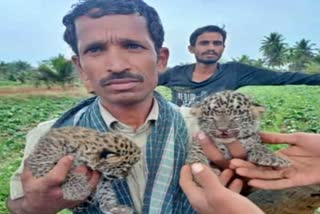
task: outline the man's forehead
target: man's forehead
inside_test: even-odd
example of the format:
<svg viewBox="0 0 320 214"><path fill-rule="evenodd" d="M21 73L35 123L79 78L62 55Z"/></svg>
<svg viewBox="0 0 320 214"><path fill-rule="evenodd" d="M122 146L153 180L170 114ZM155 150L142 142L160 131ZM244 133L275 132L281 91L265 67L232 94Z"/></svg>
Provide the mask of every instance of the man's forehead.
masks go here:
<svg viewBox="0 0 320 214"><path fill-rule="evenodd" d="M142 33L148 32L147 27L146 21L144 17L134 14L128 15L108 15L102 16L98 18L93 18L89 16L82 16L78 17L75 21L76 31L77 36L80 36L84 34L95 34L105 32L111 32L118 31L116 32L135 34L139 32Z"/></svg>
<svg viewBox="0 0 320 214"><path fill-rule="evenodd" d="M125 39L133 40L150 43L151 46L152 41L148 31L146 21L144 17L139 15L133 14L128 15L107 15L97 18L92 18L88 16L82 16L76 19L75 23L76 27L76 32L78 43L79 48L90 43L97 41L101 42L102 41L108 42L115 41L119 41Z"/></svg>
<svg viewBox="0 0 320 214"><path fill-rule="evenodd" d="M123 27L119 24L124 24L127 26L137 27L139 26L145 28L147 27L145 18L142 16L135 14L121 15L116 14L118 15L107 15L96 18L97 17L91 17L86 15L80 16L75 20L76 29L88 28L89 27L93 25L100 25L100 29L101 28L105 26L112 27L119 27L119 28Z"/></svg>
<svg viewBox="0 0 320 214"><path fill-rule="evenodd" d="M220 33L216 32L206 32L202 33L202 34L198 36L197 41L204 40L221 40L222 42L223 38L223 37Z"/></svg>

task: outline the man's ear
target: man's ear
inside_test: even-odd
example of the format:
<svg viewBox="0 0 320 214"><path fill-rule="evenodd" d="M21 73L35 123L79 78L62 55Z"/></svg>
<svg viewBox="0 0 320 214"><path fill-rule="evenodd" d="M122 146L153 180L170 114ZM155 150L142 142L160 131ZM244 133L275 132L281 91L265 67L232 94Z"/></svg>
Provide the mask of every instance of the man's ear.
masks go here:
<svg viewBox="0 0 320 214"><path fill-rule="evenodd" d="M84 85L88 93L94 94L94 91L90 81L85 71L83 71L82 66L81 66L79 57L77 55L73 55L72 58L72 62L74 66L78 72L80 77L80 79Z"/></svg>
<svg viewBox="0 0 320 214"><path fill-rule="evenodd" d="M81 65L79 57L77 55L73 55L71 59L72 59L72 62L74 66L78 72L80 76L80 78L82 81L86 81L88 79L86 74L83 70Z"/></svg>
<svg viewBox="0 0 320 214"><path fill-rule="evenodd" d="M157 71L160 73L164 72L166 70L167 66L167 64L169 56L169 49L164 47L160 49L158 54L157 67Z"/></svg>
<svg viewBox="0 0 320 214"><path fill-rule="evenodd" d="M194 54L194 46L189 45L188 48L189 52L192 54Z"/></svg>

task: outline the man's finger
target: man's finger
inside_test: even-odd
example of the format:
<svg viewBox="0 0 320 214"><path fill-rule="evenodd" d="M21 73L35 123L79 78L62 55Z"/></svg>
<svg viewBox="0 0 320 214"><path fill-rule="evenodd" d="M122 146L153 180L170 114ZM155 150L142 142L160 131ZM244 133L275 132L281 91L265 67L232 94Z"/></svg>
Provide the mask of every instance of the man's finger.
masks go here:
<svg viewBox="0 0 320 214"><path fill-rule="evenodd" d="M231 169L235 169L240 167L243 168L256 168L258 167L254 164L250 162L240 159L232 159L230 162L229 168L230 167Z"/></svg>
<svg viewBox="0 0 320 214"><path fill-rule="evenodd" d="M261 189L272 190L277 190L292 187L291 180L289 179L270 180L267 180L253 179L248 182L248 185Z"/></svg>
<svg viewBox="0 0 320 214"><path fill-rule="evenodd" d="M262 132L258 134L260 134L260 139L261 137L262 142L272 144L288 144L295 145L297 142L297 136L296 138L295 134L282 134L276 133Z"/></svg>
<svg viewBox="0 0 320 214"><path fill-rule="evenodd" d="M234 158L240 158L245 159L247 154L246 155L246 151L240 143L240 142L237 141L232 143L226 144L226 145L233 159Z"/></svg>
<svg viewBox="0 0 320 214"><path fill-rule="evenodd" d="M240 193L243 187L243 185L244 185L242 180L240 179L236 179L232 181L228 187L231 191L238 193Z"/></svg>
<svg viewBox="0 0 320 214"><path fill-rule="evenodd" d="M203 132L199 132L199 133L197 136L197 140L198 142L201 146L203 150L203 151L208 158L210 160L216 164L217 165L223 168L227 168L229 164L229 163L224 157L222 153L218 150L214 144Z"/></svg>
<svg viewBox="0 0 320 214"><path fill-rule="evenodd" d="M179 183L181 187L185 193L188 197L194 195L199 195L199 193L201 190L201 189L193 180L193 178L190 166L188 165L186 165L182 167L180 174L180 178Z"/></svg>
<svg viewBox="0 0 320 214"><path fill-rule="evenodd" d="M79 165L81 166L78 166L74 169L71 171L74 172L76 174L83 174L87 175L91 173L90 172L88 168L84 165Z"/></svg>
<svg viewBox="0 0 320 214"><path fill-rule="evenodd" d="M196 164L192 164L191 169L192 167L192 173L198 184L204 189L215 189L223 186L220 182L219 178L215 175L209 167L199 163L194 163Z"/></svg>
<svg viewBox="0 0 320 214"><path fill-rule="evenodd" d="M93 189L96 188L97 184L99 183L100 177L101 176L99 172L95 171L93 171L90 178L88 182L89 184Z"/></svg>
<svg viewBox="0 0 320 214"><path fill-rule="evenodd" d="M230 181L234 174L234 172L232 170L228 169L225 170L224 169L220 175L219 174L219 179L222 185L226 186L229 181Z"/></svg>
<svg viewBox="0 0 320 214"><path fill-rule="evenodd" d="M56 165L48 174L43 177L44 181L45 182L47 186L52 186L61 185L65 179L72 165L73 161L73 157L69 155L60 159Z"/></svg>
<svg viewBox="0 0 320 214"><path fill-rule="evenodd" d="M236 171L237 174L248 178L252 178L269 179L278 179L286 177L284 175L286 169L274 169L264 170L260 168L237 168Z"/></svg>

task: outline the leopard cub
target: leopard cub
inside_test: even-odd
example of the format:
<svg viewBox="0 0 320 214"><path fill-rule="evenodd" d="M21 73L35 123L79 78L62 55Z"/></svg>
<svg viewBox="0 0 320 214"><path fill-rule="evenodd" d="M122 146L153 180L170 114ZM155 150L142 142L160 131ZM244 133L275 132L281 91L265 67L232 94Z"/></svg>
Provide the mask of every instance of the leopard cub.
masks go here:
<svg viewBox="0 0 320 214"><path fill-rule="evenodd" d="M241 93L233 91L224 91L213 94L207 97L192 108L191 112L197 119L200 130L204 132L213 141L216 146L222 153L227 160L232 158L225 144L231 143L238 140L246 151L248 161L252 162L258 165L277 167L286 167L290 165L289 161L276 156L262 143L258 134L258 130L260 117L265 108L255 103L247 96ZM198 162L209 164L209 162L198 143L192 140L189 145L188 153L186 162L190 164ZM218 175L221 171L214 167L213 172L214 170Z"/></svg>
<svg viewBox="0 0 320 214"><path fill-rule="evenodd" d="M127 138L119 134L98 132L91 129L80 127L65 127L61 128L53 128L45 135L41 137L37 145L27 160L27 164L33 175L38 178L47 174L57 163L62 157L71 154L74 158L73 164L62 186L64 200L83 200L87 200L72 210L74 211L84 210L91 204L97 204L103 213L118 213L124 214L133 213L132 208L124 206L118 204L116 196L111 184L112 180L125 178L128 174L131 168L140 158L140 148L133 142ZM99 171L102 175L95 192L92 192L92 188L88 183L86 176L82 174L76 174L71 170L80 165L85 165L91 169Z"/></svg>

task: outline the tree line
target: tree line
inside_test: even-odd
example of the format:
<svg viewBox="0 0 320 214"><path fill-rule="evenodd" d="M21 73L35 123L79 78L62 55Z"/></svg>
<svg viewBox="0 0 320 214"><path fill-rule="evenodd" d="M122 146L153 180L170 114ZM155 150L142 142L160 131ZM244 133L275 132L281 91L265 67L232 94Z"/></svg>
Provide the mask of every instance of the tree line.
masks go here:
<svg viewBox="0 0 320 214"><path fill-rule="evenodd" d="M0 60L0 81L11 81L18 82L23 84L27 83L31 83L37 87L44 85L49 88L53 85L59 84L63 87L69 84L73 84L79 80L77 72L76 73L74 69L71 61L66 59L61 53L57 56L43 61L36 67L31 66L31 64L27 62L19 60L17 61L7 63Z"/></svg>
<svg viewBox="0 0 320 214"><path fill-rule="evenodd" d="M253 59L246 55L243 55L232 60L258 67L270 68L270 69L283 71L284 70L297 71L309 73L320 73L320 50L315 48L315 44L310 41L311 40L302 39L291 46L286 43L283 35L274 32L262 39L260 48L263 58ZM70 60L65 59L63 55L59 54L59 55L50 59L42 61L37 67L33 67L30 63L20 60L12 62L8 62L0 61L0 81L13 81L24 84L25 83L31 83L36 86L45 85L49 88L54 84L58 84L64 87L66 84L73 84L79 81L78 75L75 71Z"/></svg>
<svg viewBox="0 0 320 214"><path fill-rule="evenodd" d="M251 59L248 55L243 55L240 57L232 60L259 67L270 68L270 69L284 71L284 70L295 71L310 73L320 73L320 50L315 48L315 44L310 41L306 39L302 39L296 42L293 46L289 46L285 41L284 35L274 32L269 35L264 37L262 41L259 49L263 57L256 59Z"/></svg>

